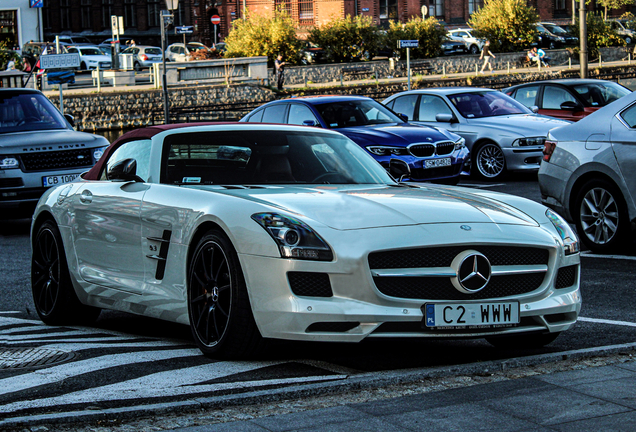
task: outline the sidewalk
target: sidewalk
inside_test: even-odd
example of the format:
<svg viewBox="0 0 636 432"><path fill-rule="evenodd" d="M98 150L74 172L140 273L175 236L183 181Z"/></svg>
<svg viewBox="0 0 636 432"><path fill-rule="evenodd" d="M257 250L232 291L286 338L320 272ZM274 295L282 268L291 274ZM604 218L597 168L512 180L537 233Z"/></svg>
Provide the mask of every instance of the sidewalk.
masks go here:
<svg viewBox="0 0 636 432"><path fill-rule="evenodd" d="M636 363L633 358L627 362L509 380L369 402L351 404L281 415L268 416L239 421L173 429L179 432L193 432L324 431L356 431L477 431L562 431L583 432L632 431L636 430Z"/></svg>

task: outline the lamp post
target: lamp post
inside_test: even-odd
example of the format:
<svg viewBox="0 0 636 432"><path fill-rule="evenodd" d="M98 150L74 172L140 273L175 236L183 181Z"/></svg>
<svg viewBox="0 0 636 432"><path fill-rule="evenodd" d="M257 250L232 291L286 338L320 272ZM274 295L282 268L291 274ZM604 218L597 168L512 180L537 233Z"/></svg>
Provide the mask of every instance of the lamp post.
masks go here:
<svg viewBox="0 0 636 432"><path fill-rule="evenodd" d="M585 1L581 0L580 1L579 15L580 31L580 78L588 78L588 56L587 35L586 8Z"/></svg>
<svg viewBox="0 0 636 432"><path fill-rule="evenodd" d="M161 28L162 58L162 62L163 66L162 71L162 84L163 92L164 114L164 124L170 124L169 113L169 99L167 87L166 68L166 26L172 22L173 16L170 12L178 8L178 0L166 0L166 5L168 10L162 10L160 18L161 24Z"/></svg>

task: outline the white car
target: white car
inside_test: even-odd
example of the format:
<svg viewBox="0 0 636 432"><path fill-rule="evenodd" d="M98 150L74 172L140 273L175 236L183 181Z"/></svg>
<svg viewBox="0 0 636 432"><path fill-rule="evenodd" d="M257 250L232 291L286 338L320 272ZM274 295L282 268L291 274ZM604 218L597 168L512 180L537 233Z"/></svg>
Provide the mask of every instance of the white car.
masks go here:
<svg viewBox="0 0 636 432"><path fill-rule="evenodd" d="M156 126L129 132L113 143L95 167L76 181L49 191L40 199L32 224L32 288L36 310L43 321L51 325L95 319L103 307L190 325L195 341L205 355L239 357L254 355L267 339L356 342L369 338L485 338L496 345L533 347L545 345L575 324L582 303L579 288L580 260L577 237L561 217L538 203L505 194L435 185L420 186L396 182L365 150L338 132L303 126L232 123L228 124Z"/></svg>
<svg viewBox="0 0 636 432"><path fill-rule="evenodd" d="M180 62L190 61L190 53L201 50L209 51L208 47L200 43L196 42L190 42L185 44L181 43L175 43L168 46L165 52L166 58L167 61Z"/></svg>
<svg viewBox="0 0 636 432"><path fill-rule="evenodd" d="M95 69L99 66L100 69L111 69L111 55L105 55L103 51L97 46L70 46L66 48L68 53L78 53L80 56L80 70L91 70Z"/></svg>
<svg viewBox="0 0 636 432"><path fill-rule="evenodd" d="M476 38L472 35L473 29L469 28L460 28L456 29L448 30L447 35L453 39L463 41L467 48L470 54L479 54L485 43L485 39Z"/></svg>

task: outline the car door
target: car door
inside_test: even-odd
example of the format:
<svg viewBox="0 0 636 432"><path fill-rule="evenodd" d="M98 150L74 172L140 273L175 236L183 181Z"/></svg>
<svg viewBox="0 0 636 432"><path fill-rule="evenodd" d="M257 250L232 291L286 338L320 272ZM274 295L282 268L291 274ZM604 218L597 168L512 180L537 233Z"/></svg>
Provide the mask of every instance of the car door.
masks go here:
<svg viewBox="0 0 636 432"><path fill-rule="evenodd" d="M72 198L74 218L71 227L80 276L87 282L129 293L141 294L143 290L144 270L144 256L141 249L141 226L140 211L142 199L148 188L145 183L132 181L115 181L107 179L106 171L119 161L133 157L137 162L137 175L142 179L147 179L149 167L150 139L127 142L112 153L105 165L106 169L98 181L84 182Z"/></svg>
<svg viewBox="0 0 636 432"><path fill-rule="evenodd" d="M461 132L462 129L460 123L455 121L452 122L438 121L436 119L437 114L445 114L453 116L453 118L458 119L457 114L453 111L445 100L440 96L428 94L422 94L417 104L412 123L420 124L428 126L437 127L445 129L461 135L468 132Z"/></svg>
<svg viewBox="0 0 636 432"><path fill-rule="evenodd" d="M409 120L415 120L415 111L419 97L419 94L409 94L402 96L398 97L391 101L387 106L392 109L395 113L402 114L408 117Z"/></svg>
<svg viewBox="0 0 636 432"><path fill-rule="evenodd" d="M580 110L562 109L561 106L564 102L572 102L578 105L581 105L574 94L564 87L549 84L544 86L539 113L545 115L562 119L574 121L578 121L586 115L585 111L582 106Z"/></svg>
<svg viewBox="0 0 636 432"><path fill-rule="evenodd" d="M289 103L289 110L287 120L287 124L296 125L309 125L308 122L313 122L313 125L321 126L319 122L315 115L309 107L303 104L297 103Z"/></svg>
<svg viewBox="0 0 636 432"><path fill-rule="evenodd" d="M538 107L538 102L541 86L539 85L530 85L517 88L510 96L527 107L531 109L534 105Z"/></svg>
<svg viewBox="0 0 636 432"><path fill-rule="evenodd" d="M631 196L626 196L625 200L634 204L634 198L633 194L636 189L636 104L632 104L612 119L610 137L615 156L624 180L626 184Z"/></svg>

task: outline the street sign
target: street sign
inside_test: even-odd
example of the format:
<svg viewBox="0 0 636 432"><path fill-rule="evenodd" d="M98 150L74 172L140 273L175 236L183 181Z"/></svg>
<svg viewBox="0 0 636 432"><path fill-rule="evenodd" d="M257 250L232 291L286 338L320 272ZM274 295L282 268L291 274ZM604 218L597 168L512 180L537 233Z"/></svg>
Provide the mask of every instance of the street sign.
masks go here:
<svg viewBox="0 0 636 432"><path fill-rule="evenodd" d="M419 40L399 40L398 43L398 48L418 48L419 46Z"/></svg>
<svg viewBox="0 0 636 432"><path fill-rule="evenodd" d="M40 68L49 70L52 69L65 69L80 68L80 55L77 53L69 53L67 54L52 54L44 55L40 56Z"/></svg>
<svg viewBox="0 0 636 432"><path fill-rule="evenodd" d="M175 28L176 34L190 34L194 32L194 27L192 26L178 26L176 27Z"/></svg>
<svg viewBox="0 0 636 432"><path fill-rule="evenodd" d="M221 20L221 18L217 15L213 15L211 18L211 22L213 25L217 25L220 24Z"/></svg>
<svg viewBox="0 0 636 432"><path fill-rule="evenodd" d="M30 7L33 8L43 8L43 0L30 0Z"/></svg>

